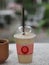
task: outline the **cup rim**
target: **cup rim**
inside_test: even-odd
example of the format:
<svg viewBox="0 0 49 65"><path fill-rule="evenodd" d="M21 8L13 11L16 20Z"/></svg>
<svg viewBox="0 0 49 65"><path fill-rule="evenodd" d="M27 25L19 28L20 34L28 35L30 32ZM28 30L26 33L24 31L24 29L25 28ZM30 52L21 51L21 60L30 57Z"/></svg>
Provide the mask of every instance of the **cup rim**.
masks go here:
<svg viewBox="0 0 49 65"><path fill-rule="evenodd" d="M23 37L19 37L15 36L18 34L14 34L14 38L21 39L28 39L35 38L36 37L35 33L33 36L29 37L25 38L27 37L21 38Z"/></svg>
<svg viewBox="0 0 49 65"><path fill-rule="evenodd" d="M9 42L9 40L7 39L0 39L1 42L0 45L8 44Z"/></svg>

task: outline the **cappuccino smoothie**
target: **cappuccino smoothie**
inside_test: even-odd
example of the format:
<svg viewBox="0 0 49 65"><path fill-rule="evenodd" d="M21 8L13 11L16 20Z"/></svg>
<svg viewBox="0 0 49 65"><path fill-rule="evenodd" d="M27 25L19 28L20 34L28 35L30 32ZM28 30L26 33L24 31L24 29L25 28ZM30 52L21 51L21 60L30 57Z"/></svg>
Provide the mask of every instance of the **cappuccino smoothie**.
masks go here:
<svg viewBox="0 0 49 65"><path fill-rule="evenodd" d="M25 33L25 35L21 34L15 34L14 37L16 40L16 45L18 57L18 61L21 63L31 63L32 62L32 58L34 47L34 41L33 40L35 36L35 34L31 33Z"/></svg>

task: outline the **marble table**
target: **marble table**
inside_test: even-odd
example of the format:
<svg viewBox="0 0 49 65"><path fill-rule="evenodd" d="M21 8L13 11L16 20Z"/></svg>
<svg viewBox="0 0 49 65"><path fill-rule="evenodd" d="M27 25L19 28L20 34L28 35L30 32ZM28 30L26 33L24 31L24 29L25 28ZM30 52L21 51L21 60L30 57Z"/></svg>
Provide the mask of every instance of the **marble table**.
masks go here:
<svg viewBox="0 0 49 65"><path fill-rule="evenodd" d="M18 63L17 53L16 49L16 45L14 44L10 44L9 47L10 52L9 57L4 64L0 64L1 65L49 65L49 43L35 43L34 46L34 51L32 63L28 64L22 64Z"/></svg>

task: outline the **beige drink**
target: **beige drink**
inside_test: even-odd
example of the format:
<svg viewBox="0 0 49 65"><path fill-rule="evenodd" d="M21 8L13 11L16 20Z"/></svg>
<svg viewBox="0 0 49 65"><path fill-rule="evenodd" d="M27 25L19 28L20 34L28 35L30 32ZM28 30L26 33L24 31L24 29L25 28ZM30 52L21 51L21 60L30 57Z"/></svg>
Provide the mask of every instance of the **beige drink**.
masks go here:
<svg viewBox="0 0 49 65"><path fill-rule="evenodd" d="M32 57L34 48L34 44L33 39L35 36L35 34L24 34L26 35L19 34L15 34L14 36L16 39L16 43L17 49L18 59L20 63L31 63L32 61Z"/></svg>

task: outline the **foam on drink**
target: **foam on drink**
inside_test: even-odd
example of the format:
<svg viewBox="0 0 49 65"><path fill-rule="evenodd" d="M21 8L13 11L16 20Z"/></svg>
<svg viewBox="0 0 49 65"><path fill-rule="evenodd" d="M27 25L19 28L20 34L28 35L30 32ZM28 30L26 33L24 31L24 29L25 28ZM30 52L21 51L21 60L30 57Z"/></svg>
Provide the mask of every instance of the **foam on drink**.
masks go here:
<svg viewBox="0 0 49 65"><path fill-rule="evenodd" d="M16 38L27 39L34 38L35 36L35 34L33 33L29 34L31 33L25 33L25 35L21 34L15 34L14 37Z"/></svg>

